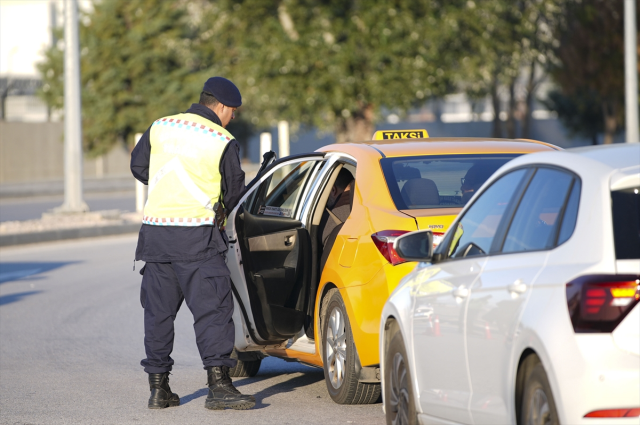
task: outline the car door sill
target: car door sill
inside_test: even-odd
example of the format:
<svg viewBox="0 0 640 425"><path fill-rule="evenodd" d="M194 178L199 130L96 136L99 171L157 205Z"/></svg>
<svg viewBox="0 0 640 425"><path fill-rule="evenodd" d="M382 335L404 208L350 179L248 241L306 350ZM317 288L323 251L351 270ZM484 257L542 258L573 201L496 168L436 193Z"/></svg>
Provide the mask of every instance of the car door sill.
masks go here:
<svg viewBox="0 0 640 425"><path fill-rule="evenodd" d="M457 425L460 423L450 421L437 417L436 417L422 413L418 413L418 420L420 424L439 425Z"/></svg>
<svg viewBox="0 0 640 425"><path fill-rule="evenodd" d="M315 341L308 338L307 335L303 335L303 336L299 338L294 342L287 345L286 349L302 352L308 354L315 354L316 350Z"/></svg>

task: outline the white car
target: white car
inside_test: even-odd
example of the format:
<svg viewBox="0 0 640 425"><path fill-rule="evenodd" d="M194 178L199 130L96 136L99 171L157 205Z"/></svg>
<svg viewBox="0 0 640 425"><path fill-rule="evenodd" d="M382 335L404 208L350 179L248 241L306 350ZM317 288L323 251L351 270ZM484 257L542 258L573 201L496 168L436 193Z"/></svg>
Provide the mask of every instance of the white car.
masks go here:
<svg viewBox="0 0 640 425"><path fill-rule="evenodd" d="M401 281L386 303L381 317L380 354L384 407L388 424L432 423L441 424L640 424L640 144L582 148L521 156L502 166L482 187L454 221L441 244L432 252L430 231L412 232L396 239L394 247L400 257L421 263Z"/></svg>

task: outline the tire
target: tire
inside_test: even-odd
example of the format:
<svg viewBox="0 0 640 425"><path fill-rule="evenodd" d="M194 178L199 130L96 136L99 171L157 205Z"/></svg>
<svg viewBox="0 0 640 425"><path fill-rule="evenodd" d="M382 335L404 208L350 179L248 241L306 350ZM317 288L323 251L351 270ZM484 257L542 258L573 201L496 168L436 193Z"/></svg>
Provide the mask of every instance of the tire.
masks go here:
<svg viewBox="0 0 640 425"><path fill-rule="evenodd" d="M237 363L235 367L229 369L229 377L251 377L255 376L258 372L261 365L261 358L254 360L241 360L238 358L238 354L235 348L234 348L231 354L231 358L236 359Z"/></svg>
<svg viewBox="0 0 640 425"><path fill-rule="evenodd" d="M339 404L370 404L375 403L379 400L381 392L381 384L373 383L359 383L355 365L359 363L348 316L341 295L337 289L331 289L324 298L321 316L322 342L322 355L325 380L328 391L333 401Z"/></svg>
<svg viewBox="0 0 640 425"><path fill-rule="evenodd" d="M384 400L386 419L387 425L416 425L418 422L411 376L405 347L401 332L397 331L393 336L385 354L384 371Z"/></svg>
<svg viewBox="0 0 640 425"><path fill-rule="evenodd" d="M522 401L522 409L520 421L520 425L559 425L558 416L555 403L546 373L543 367L542 363L538 363L533 368L526 381Z"/></svg>

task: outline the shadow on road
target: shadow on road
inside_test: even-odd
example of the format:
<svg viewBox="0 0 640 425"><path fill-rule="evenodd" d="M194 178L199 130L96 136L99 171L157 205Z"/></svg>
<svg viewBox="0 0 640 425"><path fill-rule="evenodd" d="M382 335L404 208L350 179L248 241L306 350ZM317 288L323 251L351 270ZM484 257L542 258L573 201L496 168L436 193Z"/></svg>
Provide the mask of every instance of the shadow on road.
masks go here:
<svg viewBox="0 0 640 425"><path fill-rule="evenodd" d="M325 379L322 373L313 372L311 373L305 373L283 382L276 384L254 394L257 403L253 409L261 409L270 406L270 404L264 404L262 400L272 395L290 392L305 386L314 384L319 381ZM238 389L245 385L266 380L273 378L274 375L265 375L252 378L244 378L241 380L235 380L234 384ZM182 405L201 397L206 397L208 393L208 388L204 388L185 396L180 399Z"/></svg>
<svg viewBox="0 0 640 425"><path fill-rule="evenodd" d="M78 263L76 262L0 262L0 284L22 279L27 280L38 280L44 278L37 275L71 264Z"/></svg>
<svg viewBox="0 0 640 425"><path fill-rule="evenodd" d="M11 294L2 296L0 296L0 306L1 306L15 302L20 301L21 299L31 295L35 295L44 291L27 291L29 292L24 292Z"/></svg>

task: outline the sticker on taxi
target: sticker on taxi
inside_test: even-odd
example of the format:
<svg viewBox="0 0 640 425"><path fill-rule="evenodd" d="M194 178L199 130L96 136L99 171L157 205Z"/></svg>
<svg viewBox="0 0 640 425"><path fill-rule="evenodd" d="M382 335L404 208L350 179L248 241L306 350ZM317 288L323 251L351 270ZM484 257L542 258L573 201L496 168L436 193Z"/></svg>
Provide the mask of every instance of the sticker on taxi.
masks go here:
<svg viewBox="0 0 640 425"><path fill-rule="evenodd" d="M429 137L427 130L423 129L417 129L415 130L380 130L375 132L373 136L373 140L377 140L410 139L420 139Z"/></svg>

